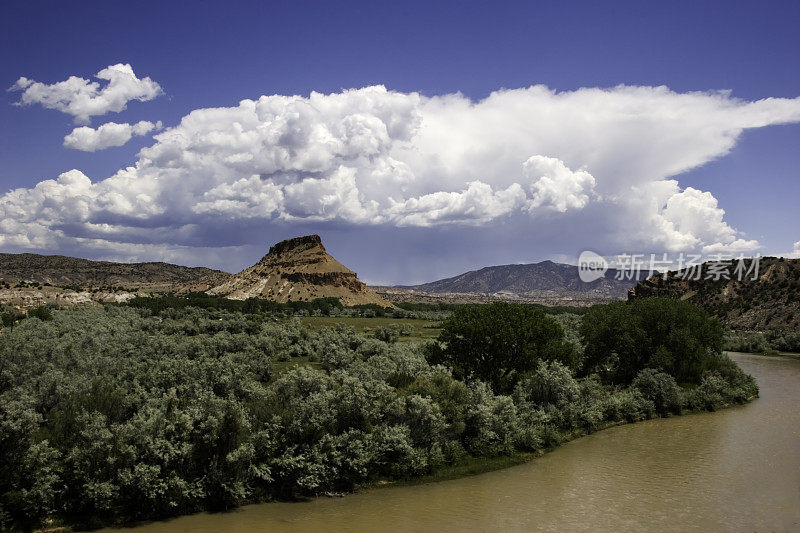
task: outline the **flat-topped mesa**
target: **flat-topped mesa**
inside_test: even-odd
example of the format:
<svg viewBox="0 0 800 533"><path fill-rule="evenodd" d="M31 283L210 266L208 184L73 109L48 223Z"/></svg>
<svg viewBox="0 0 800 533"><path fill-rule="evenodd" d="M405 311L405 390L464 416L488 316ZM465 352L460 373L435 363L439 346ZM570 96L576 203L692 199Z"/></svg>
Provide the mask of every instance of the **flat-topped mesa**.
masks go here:
<svg viewBox="0 0 800 533"><path fill-rule="evenodd" d="M322 253L326 252L319 235L314 234L308 235L284 240L270 247L267 255L280 255L289 252L299 250L306 250L315 248L319 248Z"/></svg>
<svg viewBox="0 0 800 533"><path fill-rule="evenodd" d="M265 271L277 269L283 274L291 272L337 272L355 275L354 273L339 263L327 253L319 235L308 235L285 240L271 246L267 255L263 256L259 262L251 268L261 274Z"/></svg>
<svg viewBox="0 0 800 533"><path fill-rule="evenodd" d="M225 296L232 299L263 298L279 302L296 301L309 301L316 298L333 297L338 298L344 305L377 304L388 308L392 304L372 291L360 280L355 273L337 261L326 252L319 235L308 235L282 241L270 247L269 252L258 263L236 275L230 280L208 291L211 294Z"/></svg>

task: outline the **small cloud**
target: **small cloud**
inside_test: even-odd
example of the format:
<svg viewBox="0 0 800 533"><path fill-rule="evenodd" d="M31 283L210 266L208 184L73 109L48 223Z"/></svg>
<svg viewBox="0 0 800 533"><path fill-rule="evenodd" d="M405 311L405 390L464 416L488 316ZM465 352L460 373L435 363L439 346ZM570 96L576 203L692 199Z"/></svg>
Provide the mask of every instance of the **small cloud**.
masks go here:
<svg viewBox="0 0 800 533"><path fill-rule="evenodd" d="M73 116L77 123L87 124L91 117L124 110L130 100L149 101L164 93L159 84L148 77L138 79L130 64L119 64L109 66L97 73L94 77L108 82L104 87L100 88L100 83L72 75L67 80L51 84L46 84L22 76L7 90L23 92L17 105L26 105L39 104L48 109L54 109Z"/></svg>
<svg viewBox="0 0 800 533"><path fill-rule="evenodd" d="M143 136L153 131L161 130L162 126L161 120L155 123L147 121L141 121L133 125L126 123L121 124L110 122L102 125L96 129L84 126L76 128L69 134L65 136L63 145L68 148L91 152L124 145L134 136Z"/></svg>
<svg viewBox="0 0 800 533"><path fill-rule="evenodd" d="M792 259L800 259L800 241L798 241L793 243L793 250L787 253L775 254L777 255Z"/></svg>

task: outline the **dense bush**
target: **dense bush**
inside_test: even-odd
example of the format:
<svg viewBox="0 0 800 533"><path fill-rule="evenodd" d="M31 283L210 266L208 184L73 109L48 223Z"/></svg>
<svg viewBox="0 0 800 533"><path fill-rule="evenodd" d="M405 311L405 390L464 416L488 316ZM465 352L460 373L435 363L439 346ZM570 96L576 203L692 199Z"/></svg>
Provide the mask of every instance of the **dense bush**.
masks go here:
<svg viewBox="0 0 800 533"><path fill-rule="evenodd" d="M767 333L767 337L770 347L774 350L781 352L787 352L800 353L800 331L780 330L769 330Z"/></svg>
<svg viewBox="0 0 800 533"><path fill-rule="evenodd" d="M800 353L800 332L778 329L763 331L728 331L725 336L724 346L726 350L733 351L776 355L780 352L787 352Z"/></svg>
<svg viewBox="0 0 800 533"><path fill-rule="evenodd" d="M400 336L400 328L396 324L392 324L388 326L380 326L375 329L374 333L374 337L379 340L390 343L397 341Z"/></svg>
<svg viewBox="0 0 800 533"><path fill-rule="evenodd" d="M583 319L582 315L570 312L563 312L555 314L551 314L552 319L561 326L564 333L564 339L570 346L573 353L573 368L578 369L584 365L584 348L580 334L580 329ZM579 308L586 310L581 313L588 313L588 308Z"/></svg>
<svg viewBox="0 0 800 533"><path fill-rule="evenodd" d="M178 295L173 294L150 297L137 297L128 301L125 305L138 308L147 309L154 313L158 313L168 310L192 308L221 310L242 312L248 314L260 313L278 315L287 314L291 315L304 312L307 316L315 312L327 316L336 310L341 310L343 306L337 298L318 298L308 301L292 301L281 303L263 299L251 298L244 300L234 300L219 296L212 296L201 292Z"/></svg>
<svg viewBox="0 0 800 533"><path fill-rule="evenodd" d="M765 334L757 331L743 331L739 332L729 331L725 333L724 344L724 349L730 351L754 353L769 353L771 348Z"/></svg>
<svg viewBox="0 0 800 533"><path fill-rule="evenodd" d="M655 411L655 407L652 401L647 399L636 389L631 388L622 391L609 397L604 406L604 415L606 419L614 421L620 421L633 422L649 418Z"/></svg>
<svg viewBox="0 0 800 533"><path fill-rule="evenodd" d="M742 402L758 393L754 381L725 356L713 356L698 387L679 390L676 408L674 379L652 370L641 371L630 389L602 383L594 377L576 379L569 366L571 347L564 343L561 328L541 313L494 305L500 332L536 346L492 361L515 366L500 374L508 379L490 382L474 371L464 380L464 367L430 364L424 345L364 337L344 325L312 332L295 320L280 322L260 314L232 313L194 308L164 308L155 313L146 308L109 306L52 310L50 320L28 319L2 331L0 349L0 527L34 528L47 519L85 526L158 518L205 509L227 509L247 502L353 490L359 483L424 475L464 459L539 450L616 421L634 421L681 408L714 409L725 403ZM448 338L457 345L459 332L493 334L488 317L468 311L464 330L453 320Z"/></svg>
<svg viewBox="0 0 800 533"><path fill-rule="evenodd" d="M52 320L52 309L47 306L40 306L29 310L26 314L27 318L36 318L43 321Z"/></svg>
<svg viewBox="0 0 800 533"><path fill-rule="evenodd" d="M723 331L720 324L701 309L687 302L668 298L647 298L626 302L616 302L594 307L584 315L580 331L585 348L583 366L584 373L596 372L608 381L620 384L630 384L643 368L655 368L667 373L682 383L698 383L716 355L721 352L723 345Z"/></svg>
<svg viewBox="0 0 800 533"><path fill-rule="evenodd" d="M488 382L496 392L510 392L525 373L534 369L539 361L560 361L569 365L574 364L574 351L569 343L565 342L563 328L537 307L499 302L485 305L470 305L457 308L450 317L443 322L438 344L432 346L428 359L435 364L444 364L452 368L457 377L467 379L478 379Z"/></svg>
<svg viewBox="0 0 800 533"><path fill-rule="evenodd" d="M679 412L681 407L679 395L679 388L674 378L670 375L651 368L644 368L636 377L633 381L632 386L635 390L639 391L643 397L652 402L656 412L662 415Z"/></svg>
<svg viewBox="0 0 800 533"><path fill-rule="evenodd" d="M0 323L3 328L8 328L9 330L13 330L14 326L19 320L23 319L25 315L16 310L14 307L9 306L7 307L0 308Z"/></svg>

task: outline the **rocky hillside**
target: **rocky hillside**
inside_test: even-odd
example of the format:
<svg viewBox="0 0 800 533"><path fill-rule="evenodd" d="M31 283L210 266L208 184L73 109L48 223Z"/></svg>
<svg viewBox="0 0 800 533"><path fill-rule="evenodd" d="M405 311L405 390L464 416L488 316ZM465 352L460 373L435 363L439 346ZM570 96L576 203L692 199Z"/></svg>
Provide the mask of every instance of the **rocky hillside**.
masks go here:
<svg viewBox="0 0 800 533"><path fill-rule="evenodd" d="M555 301L624 299L636 280L616 280L617 271L612 269L602 278L587 284L580 280L577 266L555 263L551 261L544 261L539 263L492 266L469 272L453 277L419 285L402 288L432 294L478 294L502 297Z"/></svg>
<svg viewBox="0 0 800 533"><path fill-rule="evenodd" d="M87 289L118 287L125 290L159 292L176 291L202 291L218 285L231 277L229 273L202 267L188 267L160 262L132 263L121 263L102 261L96 261L56 255L22 254L12 254L0 253L0 285L13 285L23 283Z"/></svg>
<svg viewBox="0 0 800 533"><path fill-rule="evenodd" d="M286 240L272 246L267 254L258 263L234 276L229 280L208 291L209 294L223 296L233 299L262 298L279 302L296 301L305 301L326 297L336 297L345 305L376 304L383 306L393 305L375 293L359 280L356 274L341 264L327 253L318 235L309 235Z"/></svg>
<svg viewBox="0 0 800 533"><path fill-rule="evenodd" d="M659 274L637 284L629 293L630 299L657 296L662 296L688 300L710 312L731 328L754 330L780 329L797 330L800 326L800 259L765 257L760 260L757 280L752 280L753 273L739 281L734 273L738 261L727 262L730 279L709 279L709 263L704 263L700 280L682 280L684 271L669 272L666 276ZM745 260L745 266L750 267L750 260Z"/></svg>

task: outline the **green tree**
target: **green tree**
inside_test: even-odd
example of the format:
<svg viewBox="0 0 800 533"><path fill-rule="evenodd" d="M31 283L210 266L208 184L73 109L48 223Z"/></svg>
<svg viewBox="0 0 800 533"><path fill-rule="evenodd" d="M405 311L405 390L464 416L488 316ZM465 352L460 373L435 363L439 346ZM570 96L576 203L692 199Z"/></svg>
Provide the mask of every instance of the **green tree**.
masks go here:
<svg viewBox="0 0 800 533"><path fill-rule="evenodd" d="M52 320L53 316L50 308L46 306L39 306L28 311L27 316L30 318L37 318L43 321L47 321Z"/></svg>
<svg viewBox="0 0 800 533"><path fill-rule="evenodd" d="M518 380L536 367L540 360L556 360L572 366L574 354L571 345L565 342L563 329L541 310L532 306L499 302L487 305L472 305L459 308L443 323L438 345L433 345L429 353L429 360L435 364L444 364L452 368L456 377L467 379L480 379L490 383L496 392L506 393L511 391Z"/></svg>
<svg viewBox="0 0 800 533"><path fill-rule="evenodd" d="M0 321L2 321L2 325L4 328L8 328L13 332L13 328L17 321L24 317L23 315L12 308L4 312L0 313Z"/></svg>
<svg viewBox="0 0 800 533"><path fill-rule="evenodd" d="M581 329L581 335L585 346L583 368L585 374L596 372L610 382L629 384L643 368L656 368L671 375L680 382L699 383L704 370L714 365L714 358L721 353L723 342L723 331L721 325L703 310L687 302L666 298L648 298L626 302L617 302L593 307L584 317Z"/></svg>

